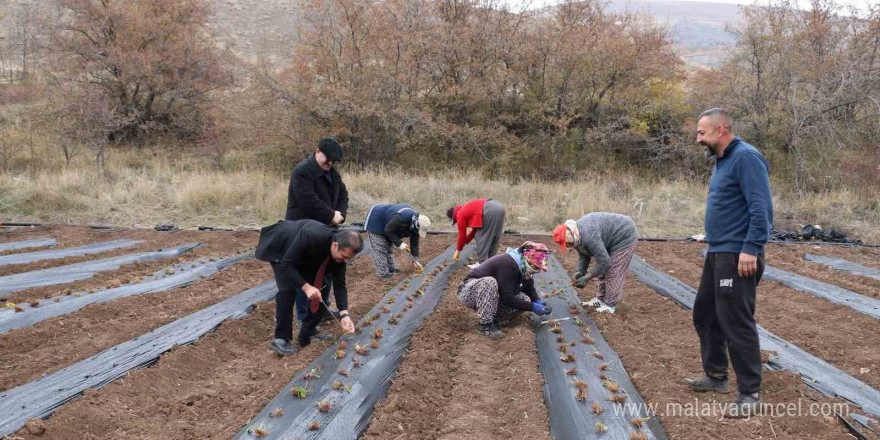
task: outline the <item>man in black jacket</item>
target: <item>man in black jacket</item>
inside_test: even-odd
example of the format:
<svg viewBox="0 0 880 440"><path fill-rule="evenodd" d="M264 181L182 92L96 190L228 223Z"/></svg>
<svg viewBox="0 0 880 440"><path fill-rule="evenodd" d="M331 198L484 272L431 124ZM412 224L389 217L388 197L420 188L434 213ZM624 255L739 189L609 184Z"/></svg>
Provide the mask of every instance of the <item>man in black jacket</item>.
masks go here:
<svg viewBox="0 0 880 440"><path fill-rule="evenodd" d="M347 189L339 173L333 166L343 159L342 148L336 140L331 138L324 138L319 141L318 146L313 155L299 163L292 172L289 187L287 210L285 220L291 220L312 219L327 225L340 225L346 217L349 199Z"/></svg>
<svg viewBox="0 0 880 440"><path fill-rule="evenodd" d="M298 336L299 346L307 346L315 334L317 325L323 316L329 312L326 307L331 285L340 311L340 323L345 332L352 333L355 329L347 309L346 264L363 248L359 233L351 230L338 231L331 227L312 220L282 221L262 229L258 246L255 253L257 258L271 263L279 290L276 299L276 324L274 338L269 347L282 356L294 354L298 351L291 346L293 310L294 305L304 314Z"/></svg>

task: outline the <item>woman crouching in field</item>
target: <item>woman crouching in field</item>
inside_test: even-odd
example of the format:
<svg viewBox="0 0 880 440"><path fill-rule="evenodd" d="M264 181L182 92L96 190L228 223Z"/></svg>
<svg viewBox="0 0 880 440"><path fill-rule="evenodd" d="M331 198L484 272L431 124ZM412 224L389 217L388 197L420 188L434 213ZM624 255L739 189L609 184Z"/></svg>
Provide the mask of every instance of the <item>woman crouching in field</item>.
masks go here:
<svg viewBox="0 0 880 440"><path fill-rule="evenodd" d="M573 274L574 285L579 288L585 287L588 281L595 277L599 278L598 292L595 298L585 304L598 308L596 311L614 313L616 307L623 298L623 289L632 255L635 251L638 237L636 226L631 218L621 214L597 212L585 215L576 221L570 219L554 228L553 240L560 245L562 251L566 250L567 245L572 245L579 255L578 270ZM597 262L591 270L587 271L592 256Z"/></svg>
<svg viewBox="0 0 880 440"><path fill-rule="evenodd" d="M537 294L532 276L538 272L547 270L547 260L549 251L546 245L527 241L517 248L508 248L506 252L492 257L470 271L458 288L458 297L466 307L473 309L477 312L479 323L479 331L492 339L502 338L505 334L497 327L506 325L514 314L524 311L531 311L539 315L550 314L550 308Z"/></svg>

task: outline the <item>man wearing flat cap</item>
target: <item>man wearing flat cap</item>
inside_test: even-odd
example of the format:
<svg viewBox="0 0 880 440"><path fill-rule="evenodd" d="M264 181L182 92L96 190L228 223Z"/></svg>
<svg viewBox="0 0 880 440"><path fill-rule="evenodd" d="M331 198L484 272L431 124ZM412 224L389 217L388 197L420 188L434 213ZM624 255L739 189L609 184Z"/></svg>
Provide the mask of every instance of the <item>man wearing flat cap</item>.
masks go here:
<svg viewBox="0 0 880 440"><path fill-rule="evenodd" d="M343 159L342 147L334 138L324 138L319 141L315 153L298 164L292 172L289 186L287 210L285 220L293 220L312 219L327 225L338 226L344 222L346 215L349 201L347 189L339 173L334 166Z"/></svg>

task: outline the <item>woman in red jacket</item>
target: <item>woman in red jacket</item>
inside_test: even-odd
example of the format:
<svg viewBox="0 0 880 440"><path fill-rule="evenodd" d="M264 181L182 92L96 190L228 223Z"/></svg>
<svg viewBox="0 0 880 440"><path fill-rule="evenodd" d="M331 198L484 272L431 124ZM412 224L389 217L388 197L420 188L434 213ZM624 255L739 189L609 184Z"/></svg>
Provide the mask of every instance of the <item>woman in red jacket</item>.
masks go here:
<svg viewBox="0 0 880 440"><path fill-rule="evenodd" d="M458 228L458 235L454 259L458 260L460 251L476 237L478 261L480 264L497 253L506 216L505 207L495 199L478 199L448 209L447 215ZM465 231L470 228L470 232Z"/></svg>

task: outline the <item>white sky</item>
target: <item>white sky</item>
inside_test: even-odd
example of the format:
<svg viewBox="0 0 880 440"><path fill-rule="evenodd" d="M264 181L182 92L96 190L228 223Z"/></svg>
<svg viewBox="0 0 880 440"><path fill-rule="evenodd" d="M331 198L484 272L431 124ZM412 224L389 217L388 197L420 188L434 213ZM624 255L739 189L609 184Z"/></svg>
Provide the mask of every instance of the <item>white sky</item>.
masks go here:
<svg viewBox="0 0 880 440"><path fill-rule="evenodd" d="M836 0L838 4L845 6L854 6L862 10L866 10L873 0ZM712 3L741 4L750 5L755 2L752 0L670 0L674 1L697 2ZM535 8L562 3L560 0L531 0L532 7ZM809 5L809 0L798 0L802 8L807 8ZM521 4L522 0L501 0L514 4ZM668 0L634 0L637 1L649 2L662 1L670 1ZM767 4L767 0L758 0L757 4Z"/></svg>

